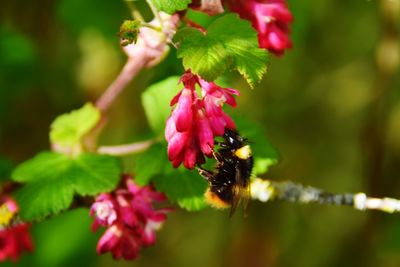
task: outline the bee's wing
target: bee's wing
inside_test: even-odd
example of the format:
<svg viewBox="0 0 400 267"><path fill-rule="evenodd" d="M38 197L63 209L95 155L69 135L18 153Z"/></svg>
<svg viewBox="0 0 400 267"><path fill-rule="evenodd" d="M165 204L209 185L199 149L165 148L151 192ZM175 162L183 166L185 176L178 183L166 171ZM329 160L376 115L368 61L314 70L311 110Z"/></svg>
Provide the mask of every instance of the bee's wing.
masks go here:
<svg viewBox="0 0 400 267"><path fill-rule="evenodd" d="M243 202L244 216L247 216L247 214L249 203L251 196L251 192L250 181L246 179L246 181L242 181L243 185L241 188L241 192L240 192Z"/></svg>
<svg viewBox="0 0 400 267"><path fill-rule="evenodd" d="M242 176L238 166L236 166L235 171L235 182L232 189L232 194L233 196L230 214L231 217L233 215L237 207L241 201L242 200L243 201L244 215L247 216L247 211L251 194L250 187L250 182Z"/></svg>
<svg viewBox="0 0 400 267"><path fill-rule="evenodd" d="M241 198L242 188L242 179L240 171L238 166L236 166L235 169L235 182L232 188L232 201L231 206L230 217L233 215L236 210L236 209L239 204Z"/></svg>

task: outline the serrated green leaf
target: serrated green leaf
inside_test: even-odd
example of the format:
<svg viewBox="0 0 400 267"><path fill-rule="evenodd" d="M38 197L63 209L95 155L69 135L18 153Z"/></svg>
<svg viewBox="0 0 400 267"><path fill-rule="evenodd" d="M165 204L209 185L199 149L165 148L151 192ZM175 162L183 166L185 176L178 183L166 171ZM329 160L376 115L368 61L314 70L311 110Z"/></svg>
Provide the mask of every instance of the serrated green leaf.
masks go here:
<svg viewBox="0 0 400 267"><path fill-rule="evenodd" d="M99 194L99 193L113 190L117 185L120 179L120 175L122 171L122 166L118 158L110 156L86 153L78 156L75 160L73 167L70 171L69 176L74 177L74 187L77 193L82 196L89 195L93 196Z"/></svg>
<svg viewBox="0 0 400 267"><path fill-rule="evenodd" d="M240 19L238 15L234 14L229 14L215 20L208 28L205 34L196 29L190 29L186 28L179 31L175 38L180 44L178 51L178 57L183 59L183 63L184 67L210 81L215 79L225 71L229 67L235 69L244 77L251 87L260 81L266 72L266 65L268 57L267 51L258 47L257 33L248 21Z"/></svg>
<svg viewBox="0 0 400 267"><path fill-rule="evenodd" d="M232 56L234 63L233 63L235 67L239 72L247 81L252 88L253 86L261 80L266 71L267 55L267 50L259 48L257 33L252 27L250 23L246 20L240 20L236 14L229 14L220 18L217 23L213 23L208 29L210 37L218 37L223 41L224 45L228 52L228 54ZM232 25L236 25L233 28Z"/></svg>
<svg viewBox="0 0 400 267"><path fill-rule="evenodd" d="M201 73L202 78L209 80L214 80L223 73L228 66L227 56L227 51L221 42L217 39L211 38L205 35L196 29L190 28L186 28L179 33L191 42L182 42L178 51L178 57L183 59L183 64L186 69L190 69L194 73ZM193 45L193 43L197 44L201 44L201 50L197 45Z"/></svg>
<svg viewBox="0 0 400 267"><path fill-rule="evenodd" d="M165 127L165 123L171 112L171 108L169 104L171 100L178 92L178 87L179 77L175 76L166 79L150 86L146 91L142 93L142 103L146 116L151 128L156 134L161 135L163 134Z"/></svg>
<svg viewBox="0 0 400 267"><path fill-rule="evenodd" d="M17 191L14 196L20 208L19 214L22 219L28 221L39 220L53 214L57 214L62 211L67 209L71 204L73 200L73 187L70 186L65 179L60 180L56 180L49 182L45 180L27 184Z"/></svg>
<svg viewBox="0 0 400 267"><path fill-rule="evenodd" d="M158 143L152 146L147 150L136 157L135 166L135 182L140 185L145 185L149 183L152 178L158 174L162 174L168 165L171 164L168 160L167 155L167 147L165 143L162 144Z"/></svg>
<svg viewBox="0 0 400 267"><path fill-rule="evenodd" d="M182 10L186 9L191 0L151 0L151 1L157 9L166 13L171 14L176 13L174 12Z"/></svg>
<svg viewBox="0 0 400 267"><path fill-rule="evenodd" d="M207 182L200 176L194 171L190 171L182 168L180 169L174 169L173 170L171 166L169 171L163 175L156 176L154 180L155 185L156 189L166 194L171 201L177 202L179 206L189 211L197 211L207 206L207 205L204 199L204 193L207 187Z"/></svg>
<svg viewBox="0 0 400 267"><path fill-rule="evenodd" d="M87 103L81 108L59 116L55 119L51 125L50 137L51 143L61 147L62 148L68 148L72 150L76 149L80 150L82 139L98 122L101 116L100 112L92 103Z"/></svg>
<svg viewBox="0 0 400 267"><path fill-rule="evenodd" d="M49 215L56 214L70 206L75 193L83 196L90 195L95 195L102 192L113 190L118 183L122 169L119 160L115 157L93 154L81 154L75 158L71 158L63 154L52 152L42 152L35 157L19 165L12 174L12 179L16 181L27 183L18 191L15 196L20 206L20 216L24 219L29 221L43 218Z"/></svg>

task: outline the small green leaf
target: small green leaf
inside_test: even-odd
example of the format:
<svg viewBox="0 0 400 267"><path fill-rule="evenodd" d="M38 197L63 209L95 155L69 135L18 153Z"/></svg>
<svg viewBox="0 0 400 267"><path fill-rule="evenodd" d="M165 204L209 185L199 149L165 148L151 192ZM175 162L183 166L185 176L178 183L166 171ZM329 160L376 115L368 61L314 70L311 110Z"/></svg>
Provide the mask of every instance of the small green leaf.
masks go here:
<svg viewBox="0 0 400 267"><path fill-rule="evenodd" d="M171 14L175 13L177 11L183 10L187 8L188 4L193 0L151 0L151 1L157 9L166 13Z"/></svg>
<svg viewBox="0 0 400 267"><path fill-rule="evenodd" d="M175 76L166 79L150 86L142 95L142 104L144 108L145 113L150 126L155 133L162 136L165 128L165 123L171 112L171 108L169 104L171 100L178 92L178 87L179 77Z"/></svg>
<svg viewBox="0 0 400 267"><path fill-rule="evenodd" d="M178 203L179 206L189 211L197 211L207 206L204 197L204 193L207 187L207 182L199 175L194 171L190 171L183 168L177 169L172 169L172 167L169 167L169 171L163 175L156 176L154 180L155 185L157 190L164 192L168 197L171 200Z"/></svg>
<svg viewBox="0 0 400 267"><path fill-rule="evenodd" d="M89 195L93 196L99 193L113 190L118 183L122 169L119 161L116 157L92 154L81 154L75 158L71 158L63 154L52 152L42 152L35 157L19 165L12 174L12 180L26 183L21 189L17 191L15 197L20 206L20 216L27 221L37 220L59 212L68 208L71 204L75 193L84 196Z"/></svg>
<svg viewBox="0 0 400 267"><path fill-rule="evenodd" d="M124 20L120 27L120 30L118 34L121 40L121 44L122 46L126 46L133 43L136 43L140 30L141 22L137 20Z"/></svg>
<svg viewBox="0 0 400 267"><path fill-rule="evenodd" d="M100 119L100 111L94 106L90 103L86 103L82 108L78 109L66 114L61 115L56 118L51 125L50 137L51 143L61 147L63 149L77 150L80 152L82 144L82 139L86 134L90 132Z"/></svg>
<svg viewBox="0 0 400 267"><path fill-rule="evenodd" d="M217 19L207 28L207 32L203 33L196 29L190 28L185 28L179 31L175 37L180 44L178 51L178 57L183 59L183 64L186 69L190 69L197 74L209 81L214 80L224 72L229 67L235 69L244 77L252 88L260 81L266 72L266 65L268 57L267 51L258 47L257 33L248 21L240 19L238 15L234 14L229 14Z"/></svg>
<svg viewBox="0 0 400 267"><path fill-rule="evenodd" d="M269 158L255 157L254 162L253 170L252 172L252 176L256 177L259 175L261 175L267 173L269 169L269 167L276 165L278 162L278 160L277 159Z"/></svg>
<svg viewBox="0 0 400 267"><path fill-rule="evenodd" d="M250 144L254 158L253 176L261 175L267 172L270 167L278 163L278 159L279 157L277 152L268 140L264 130L260 125L243 117L238 115L234 115L233 117L236 124L238 130L241 135L246 138Z"/></svg>

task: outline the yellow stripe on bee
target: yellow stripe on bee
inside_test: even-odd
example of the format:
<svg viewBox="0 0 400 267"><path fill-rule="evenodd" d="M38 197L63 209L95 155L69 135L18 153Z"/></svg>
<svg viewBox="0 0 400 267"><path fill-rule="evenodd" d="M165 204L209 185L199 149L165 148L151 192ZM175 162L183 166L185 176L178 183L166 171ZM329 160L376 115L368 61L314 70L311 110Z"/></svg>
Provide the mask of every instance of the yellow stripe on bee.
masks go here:
<svg viewBox="0 0 400 267"><path fill-rule="evenodd" d="M208 190L205 193L205 199L208 204L213 207L217 209L225 209L230 207L230 204L224 201L216 194L210 191L210 189L206 189Z"/></svg>
<svg viewBox="0 0 400 267"><path fill-rule="evenodd" d="M252 154L251 149L249 145L246 145L240 148L235 151L235 156L236 156L240 159L246 160L246 159L250 158Z"/></svg>

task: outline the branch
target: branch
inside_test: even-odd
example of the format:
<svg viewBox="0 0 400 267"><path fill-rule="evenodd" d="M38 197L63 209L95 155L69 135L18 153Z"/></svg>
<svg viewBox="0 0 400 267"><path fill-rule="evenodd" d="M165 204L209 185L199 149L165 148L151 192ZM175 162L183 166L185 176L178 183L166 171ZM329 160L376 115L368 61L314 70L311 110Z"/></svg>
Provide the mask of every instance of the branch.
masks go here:
<svg viewBox="0 0 400 267"><path fill-rule="evenodd" d="M400 212L400 200L389 198L377 198L369 197L364 193L360 193L352 194L348 193L340 194L329 193L317 188L303 185L289 181L278 182L256 178L251 184L251 195L252 199L261 201L262 202L266 202L274 200L283 200L291 202L295 202L305 204L312 203L336 205L351 206L358 210L377 210L389 213Z"/></svg>
<svg viewBox="0 0 400 267"><path fill-rule="evenodd" d="M106 90L96 103L97 108L103 112L106 112L117 97L123 90L126 86L137 74L147 64L148 60L147 56L143 53L144 54L137 54L136 57L130 57L126 63L122 70L116 79Z"/></svg>
<svg viewBox="0 0 400 267"><path fill-rule="evenodd" d="M169 50L168 44L175 33L178 23L178 17L174 16L170 16L165 14L162 16L154 10L156 18L149 23L143 23L136 44L132 44L122 48L127 55L129 59L116 79L106 90L96 103L97 108L101 110L103 114L106 112L117 97L131 80L144 68L152 67L161 61Z"/></svg>
<svg viewBox="0 0 400 267"><path fill-rule="evenodd" d="M134 154L142 152L149 148L149 147L157 141L157 139L152 139L144 141L114 146L103 146L99 147L97 151L99 154L103 154L116 156L120 156Z"/></svg>

